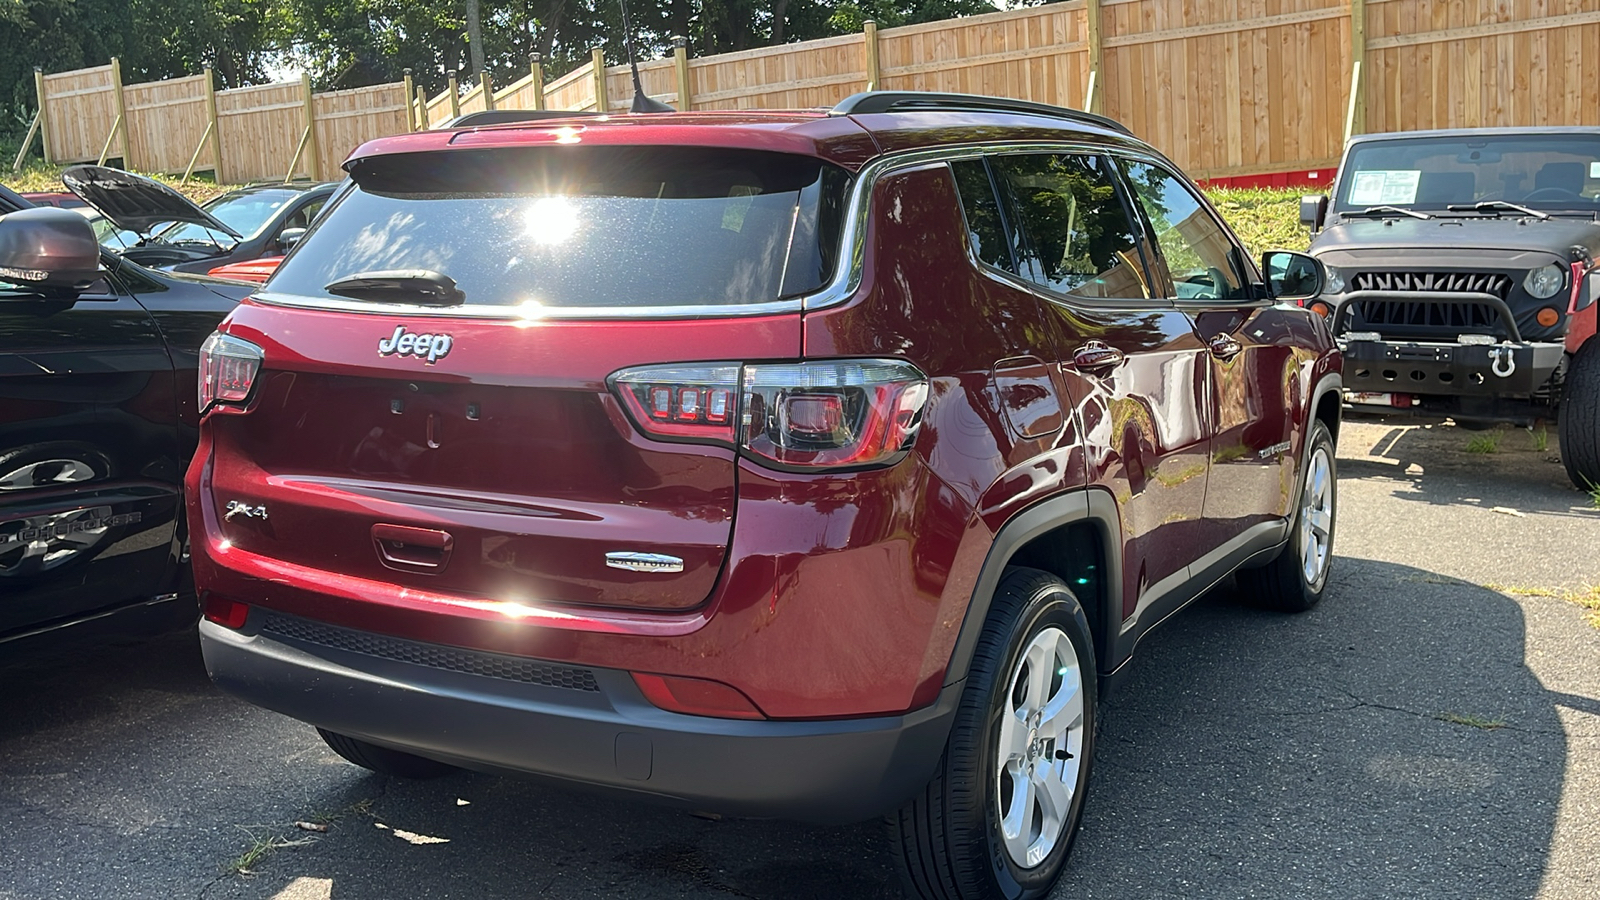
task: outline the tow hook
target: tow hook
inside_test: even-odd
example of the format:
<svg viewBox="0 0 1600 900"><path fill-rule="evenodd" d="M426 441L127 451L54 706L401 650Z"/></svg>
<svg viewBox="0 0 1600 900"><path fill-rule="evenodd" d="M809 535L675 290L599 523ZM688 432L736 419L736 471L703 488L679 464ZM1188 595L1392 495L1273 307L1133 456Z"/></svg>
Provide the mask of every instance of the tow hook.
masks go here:
<svg viewBox="0 0 1600 900"><path fill-rule="evenodd" d="M1491 371L1498 377L1503 378L1509 377L1517 370L1512 347L1501 345L1490 350Z"/></svg>

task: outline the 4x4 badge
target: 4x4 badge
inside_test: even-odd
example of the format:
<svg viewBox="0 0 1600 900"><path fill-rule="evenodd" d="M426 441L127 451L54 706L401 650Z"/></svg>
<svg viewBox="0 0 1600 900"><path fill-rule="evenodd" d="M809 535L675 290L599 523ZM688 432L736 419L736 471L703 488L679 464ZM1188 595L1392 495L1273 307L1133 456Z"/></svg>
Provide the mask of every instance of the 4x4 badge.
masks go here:
<svg viewBox="0 0 1600 900"><path fill-rule="evenodd" d="M390 337L379 341L378 352L380 356L413 356L425 359L425 364L430 365L448 354L453 344L453 337L448 334L416 334L406 332L404 325L397 326Z"/></svg>

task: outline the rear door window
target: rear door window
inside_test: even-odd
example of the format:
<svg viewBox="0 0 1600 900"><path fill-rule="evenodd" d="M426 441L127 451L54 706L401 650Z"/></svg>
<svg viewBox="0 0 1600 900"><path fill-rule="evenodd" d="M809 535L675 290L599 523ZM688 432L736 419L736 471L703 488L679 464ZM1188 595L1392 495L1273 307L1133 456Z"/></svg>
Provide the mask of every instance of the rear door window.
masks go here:
<svg viewBox="0 0 1600 900"><path fill-rule="evenodd" d="M315 230L275 273L272 291L311 297L330 296L324 286L362 273L424 268L451 277L472 306L583 308L722 306L770 302L816 291L833 276L849 174L817 159L762 151L685 147L631 147L503 148L379 156L358 161L350 172L356 187L318 219Z"/></svg>
<svg viewBox="0 0 1600 900"><path fill-rule="evenodd" d="M959 192L968 233L968 242L974 255L985 264L1009 273L1016 273L1011 244L986 161L980 159L958 161L951 164Z"/></svg>
<svg viewBox="0 0 1600 900"><path fill-rule="evenodd" d="M1020 154L993 158L990 163L1004 200L1015 213L1011 218L1021 237L1018 274L1051 292L1085 298L1138 299L1150 297L1148 278L1135 236L1136 232L1104 158L1090 155L1048 154Z"/></svg>

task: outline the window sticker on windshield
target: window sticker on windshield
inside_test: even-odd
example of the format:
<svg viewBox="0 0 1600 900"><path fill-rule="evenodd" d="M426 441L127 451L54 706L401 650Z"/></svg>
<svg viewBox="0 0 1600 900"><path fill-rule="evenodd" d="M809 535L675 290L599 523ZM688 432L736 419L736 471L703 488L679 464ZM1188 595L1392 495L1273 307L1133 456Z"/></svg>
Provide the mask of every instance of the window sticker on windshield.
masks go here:
<svg viewBox="0 0 1600 900"><path fill-rule="evenodd" d="M1589 164L1589 179L1600 179L1600 161L1594 161Z"/></svg>
<svg viewBox="0 0 1600 900"><path fill-rule="evenodd" d="M1349 197L1350 204L1358 206L1396 204L1410 204L1415 201L1421 174L1421 170L1388 170L1359 172L1355 173Z"/></svg>

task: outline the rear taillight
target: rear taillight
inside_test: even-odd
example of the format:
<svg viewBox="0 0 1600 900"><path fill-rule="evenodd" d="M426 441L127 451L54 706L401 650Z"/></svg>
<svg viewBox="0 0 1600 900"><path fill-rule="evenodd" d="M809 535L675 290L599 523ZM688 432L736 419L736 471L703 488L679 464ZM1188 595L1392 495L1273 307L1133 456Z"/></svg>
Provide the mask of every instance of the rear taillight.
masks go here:
<svg viewBox="0 0 1600 900"><path fill-rule="evenodd" d="M214 406L241 408L247 403L263 359L261 348L249 342L215 331L201 346L199 355L198 396L199 409L203 415Z"/></svg>
<svg viewBox="0 0 1600 900"><path fill-rule="evenodd" d="M805 363L673 365L632 368L615 373L610 380L637 426L647 435L661 439L738 446L746 456L779 468L825 468L881 465L892 461L913 444L928 392L926 376L908 363L890 360L832 360Z"/></svg>

